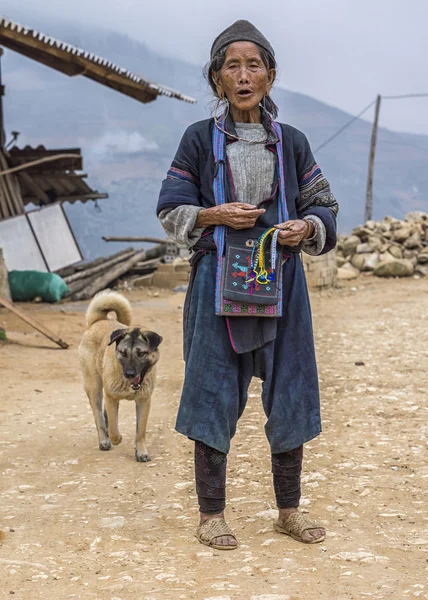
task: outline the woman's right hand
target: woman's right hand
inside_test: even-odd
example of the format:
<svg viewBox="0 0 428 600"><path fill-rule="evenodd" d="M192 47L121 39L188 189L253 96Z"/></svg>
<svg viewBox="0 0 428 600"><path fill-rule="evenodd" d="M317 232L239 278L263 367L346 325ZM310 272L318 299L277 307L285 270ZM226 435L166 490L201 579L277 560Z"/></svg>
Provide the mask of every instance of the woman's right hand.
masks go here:
<svg viewBox="0 0 428 600"><path fill-rule="evenodd" d="M196 227L207 227L213 225L225 225L237 230L250 228L254 227L257 220L260 216L266 212L265 209L259 209L253 205L237 202L232 203L227 203L207 209L200 210L196 223Z"/></svg>

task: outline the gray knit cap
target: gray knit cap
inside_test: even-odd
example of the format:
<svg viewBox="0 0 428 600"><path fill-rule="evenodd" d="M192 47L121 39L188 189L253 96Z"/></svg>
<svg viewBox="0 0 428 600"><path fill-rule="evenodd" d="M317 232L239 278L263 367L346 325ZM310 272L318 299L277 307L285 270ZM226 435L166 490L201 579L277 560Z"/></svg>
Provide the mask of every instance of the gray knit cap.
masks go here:
<svg viewBox="0 0 428 600"><path fill-rule="evenodd" d="M273 58L275 55L274 50L270 43L258 29L247 20L238 20L233 24L222 32L214 41L211 50L211 61L218 52L227 46L235 42L242 41L252 42L258 45L268 52Z"/></svg>

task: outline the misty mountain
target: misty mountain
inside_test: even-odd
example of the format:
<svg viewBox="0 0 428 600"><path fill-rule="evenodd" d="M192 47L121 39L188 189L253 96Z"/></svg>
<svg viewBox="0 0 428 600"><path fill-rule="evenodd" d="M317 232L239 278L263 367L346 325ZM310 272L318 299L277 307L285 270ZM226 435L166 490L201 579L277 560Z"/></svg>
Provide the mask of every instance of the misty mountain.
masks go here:
<svg viewBox="0 0 428 600"><path fill-rule="evenodd" d="M89 258L118 250L120 245L109 245L101 240L101 235L158 235L162 233L154 213L158 192L183 131L190 123L207 117L212 107L212 97L202 76L202 67L157 54L144 45L120 34L95 28L87 29L57 20L39 23L36 16L15 14L10 17L58 38L107 58L150 80L176 89L198 99L196 106L163 97L145 105L81 77L70 78L7 50L2 60L3 82L6 86L4 105L7 135L13 130L20 131L18 146L43 144L51 148L82 147L84 157L85 171L89 173L89 182L95 189L109 192L109 199L100 201L98 207L93 203L68 205L66 209L85 257ZM374 218L383 218L386 214L399 217L412 210L428 210L428 136L397 133L380 128L376 159L374 193ZM341 206L339 224L342 231L348 231L363 220L364 203L371 124L359 119L315 156L329 180ZM349 114L304 95L277 87L273 95L280 109L280 120L305 131L314 150L351 118Z"/></svg>

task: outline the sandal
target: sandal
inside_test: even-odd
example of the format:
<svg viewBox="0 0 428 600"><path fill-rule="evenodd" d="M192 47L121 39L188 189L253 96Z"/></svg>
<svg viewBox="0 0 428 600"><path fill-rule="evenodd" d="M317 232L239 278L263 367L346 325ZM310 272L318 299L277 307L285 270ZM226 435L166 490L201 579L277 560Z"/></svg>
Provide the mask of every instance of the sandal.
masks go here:
<svg viewBox="0 0 428 600"><path fill-rule="evenodd" d="M319 538L310 541L306 541L302 539L303 532L310 529L321 529L321 527L309 521L300 513L296 512L289 515L285 521L278 521L274 523L274 529L278 532L288 535L297 541L308 544L319 543L325 540L325 534Z"/></svg>
<svg viewBox="0 0 428 600"><path fill-rule="evenodd" d="M219 550L232 550L237 548L237 542L236 537L223 518L214 518L206 521L200 525L197 530L196 536L199 542L212 548ZM231 545L217 545L212 541L221 536L230 536L235 540L235 544Z"/></svg>

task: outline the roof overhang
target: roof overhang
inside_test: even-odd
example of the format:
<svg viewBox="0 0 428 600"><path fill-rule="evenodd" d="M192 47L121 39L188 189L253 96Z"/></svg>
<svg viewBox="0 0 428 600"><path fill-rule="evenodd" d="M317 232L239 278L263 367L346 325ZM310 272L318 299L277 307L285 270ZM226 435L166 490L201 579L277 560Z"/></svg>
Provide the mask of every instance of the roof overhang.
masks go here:
<svg viewBox="0 0 428 600"><path fill-rule="evenodd" d="M195 99L163 86L152 83L107 60L18 24L0 16L0 44L7 48L69 76L76 76L81 75L144 103L152 102L159 96L164 96L195 104Z"/></svg>

